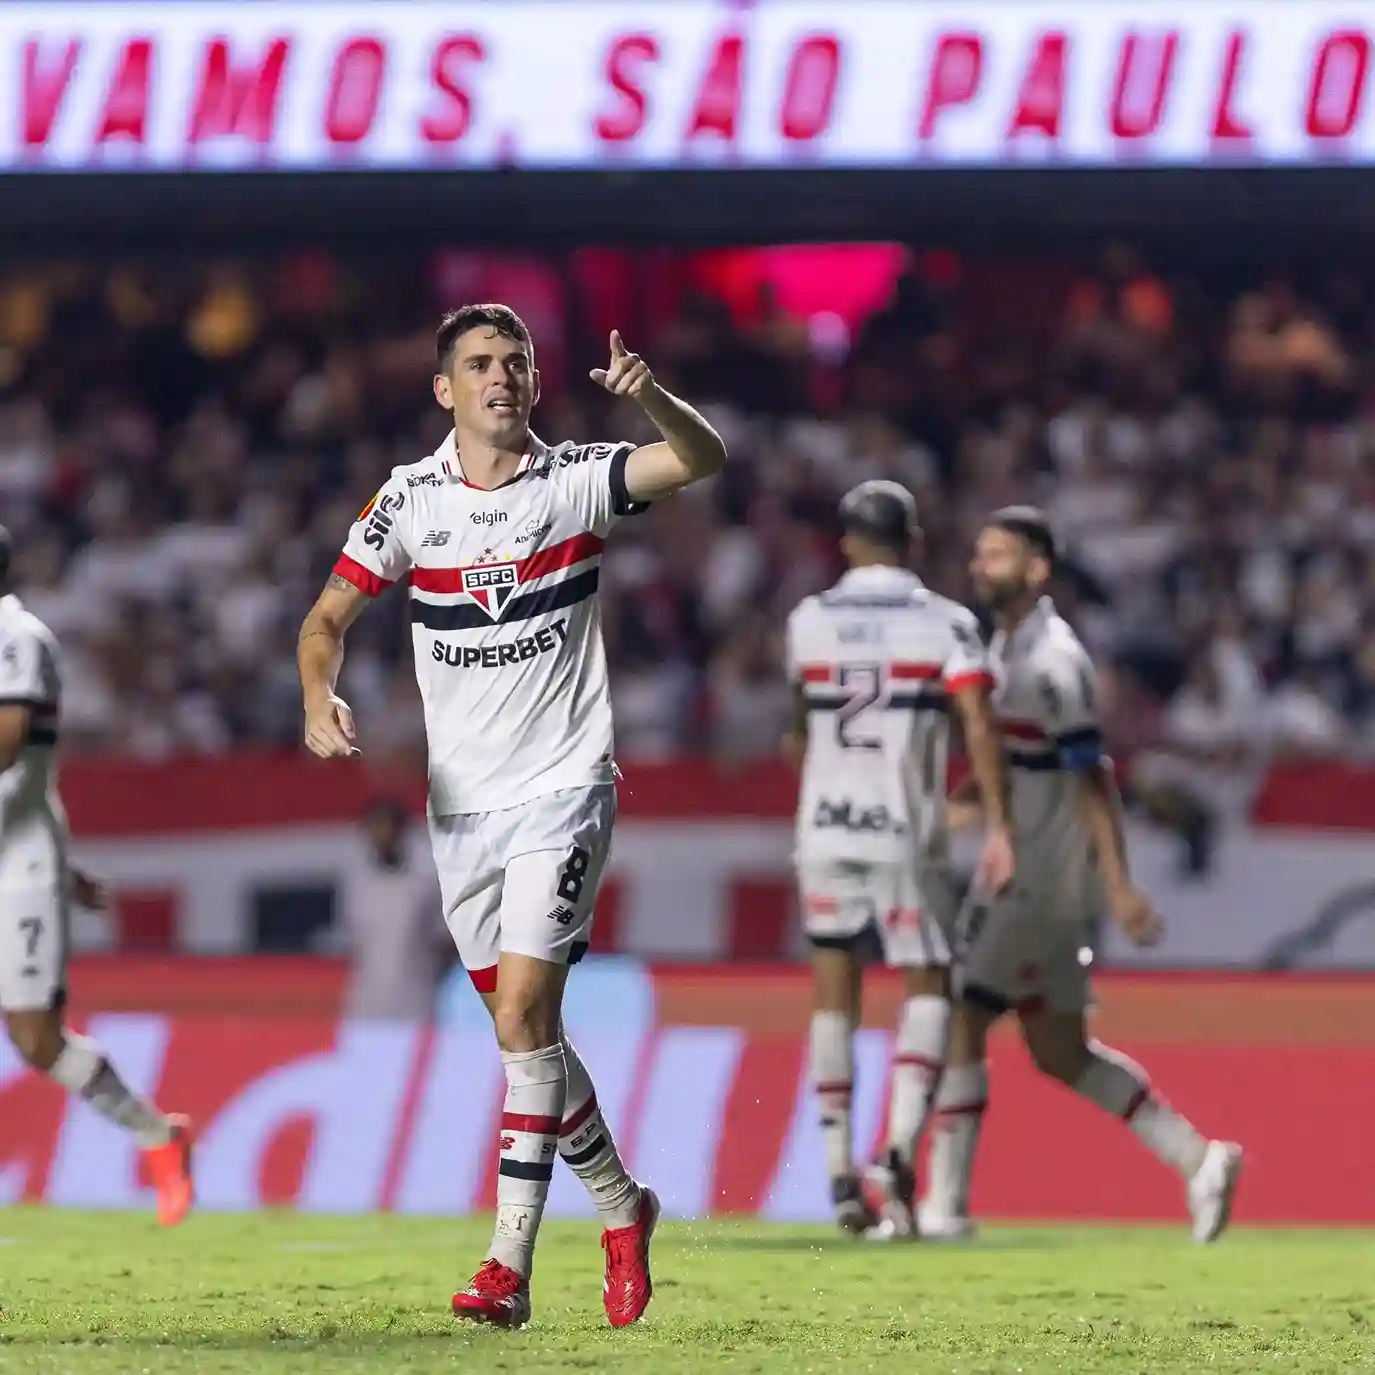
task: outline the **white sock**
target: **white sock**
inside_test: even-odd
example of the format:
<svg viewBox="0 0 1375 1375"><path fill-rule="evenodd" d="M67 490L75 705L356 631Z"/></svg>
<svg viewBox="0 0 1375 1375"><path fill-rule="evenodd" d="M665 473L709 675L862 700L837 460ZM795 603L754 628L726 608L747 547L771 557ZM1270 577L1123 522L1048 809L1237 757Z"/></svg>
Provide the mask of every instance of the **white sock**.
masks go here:
<svg viewBox="0 0 1375 1375"><path fill-rule="evenodd" d="M567 1074L562 1044L558 1044L532 1052L501 1054L508 1084L501 1124L496 1224L490 1257L526 1276L530 1275L536 1238L550 1186L567 1089Z"/></svg>
<svg viewBox="0 0 1375 1375"><path fill-rule="evenodd" d="M606 1228L614 1230L634 1225L638 1217L641 1194L640 1187L624 1166L613 1137L600 1110L590 1075L571 1044L565 1036L562 1041L567 1072L567 1092L564 1116L559 1133L558 1150L563 1160L584 1184Z"/></svg>
<svg viewBox="0 0 1375 1375"><path fill-rule="evenodd" d="M1142 1143L1163 1163L1190 1179L1201 1165L1207 1143L1191 1124L1162 1100L1152 1095L1145 1071L1127 1056L1096 1041L1089 1043L1090 1062L1074 1086L1075 1090L1097 1106L1123 1119Z"/></svg>
<svg viewBox="0 0 1375 1375"><path fill-rule="evenodd" d="M64 1047L47 1074L53 1081L82 1098L106 1118L132 1133L142 1147L149 1148L165 1145L172 1136L170 1122L156 1107L130 1090L124 1083L97 1043L89 1038L73 1032L65 1032Z"/></svg>
<svg viewBox="0 0 1375 1375"><path fill-rule="evenodd" d="M910 1166L914 1156L918 1139L927 1119L944 1066L951 1010L950 1003L940 996L909 997L903 1005L896 1038L891 1077L888 1137L889 1148Z"/></svg>
<svg viewBox="0 0 1375 1375"><path fill-rule="evenodd" d="M829 1177L834 1179L853 1173L851 1106L853 1083L853 1029L846 1014L830 1011L817 1011L812 1014L810 1033L810 1072L821 1110L820 1119Z"/></svg>
<svg viewBox="0 0 1375 1375"><path fill-rule="evenodd" d="M968 1215L973 1165L988 1099L988 1079L986 1063L967 1066L947 1066L937 1089L929 1158L926 1203L941 1216L963 1217Z"/></svg>

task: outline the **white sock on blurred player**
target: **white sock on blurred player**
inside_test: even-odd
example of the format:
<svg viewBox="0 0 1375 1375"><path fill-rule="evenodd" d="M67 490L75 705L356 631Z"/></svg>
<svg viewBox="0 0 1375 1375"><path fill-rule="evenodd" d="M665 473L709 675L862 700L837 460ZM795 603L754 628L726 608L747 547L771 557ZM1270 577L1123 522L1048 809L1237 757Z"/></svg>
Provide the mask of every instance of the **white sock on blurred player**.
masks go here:
<svg viewBox="0 0 1375 1375"><path fill-rule="evenodd" d="M641 1188L624 1166L611 1132L602 1115L590 1075L571 1043L564 1037L562 1042L567 1073L567 1093L558 1146L562 1159L584 1184L605 1227L612 1230L632 1226L638 1218Z"/></svg>
<svg viewBox="0 0 1375 1375"><path fill-rule="evenodd" d="M820 1103L820 1117L828 1174L832 1180L852 1174L854 1168L852 1140L853 1030L850 1020L845 1014L831 1011L817 1011L812 1014L810 1033L810 1069L812 1081Z"/></svg>
<svg viewBox="0 0 1375 1375"><path fill-rule="evenodd" d="M923 1208L943 1218L967 1217L973 1165L988 1100L988 1077L986 1063L976 1065L947 1067L937 1090L929 1156L927 1188Z"/></svg>
<svg viewBox="0 0 1375 1375"><path fill-rule="evenodd" d="M1143 1068L1121 1053L1096 1041L1089 1043L1090 1063L1074 1086L1075 1090L1097 1106L1123 1119L1142 1143L1160 1160L1190 1179L1201 1167L1208 1142L1192 1125L1166 1103L1151 1094L1148 1079Z"/></svg>
<svg viewBox="0 0 1375 1375"><path fill-rule="evenodd" d="M501 1052L508 1086L502 1115L497 1190L497 1219L490 1257L527 1277L530 1273L534 1248L551 1181L567 1091L567 1073L562 1043L531 1052L519 1053Z"/></svg>
<svg viewBox="0 0 1375 1375"><path fill-rule="evenodd" d="M896 1037L891 1077L888 1135L889 1149L897 1153L905 1165L911 1166L917 1142L932 1105L944 1065L951 1012L950 1002L940 996L915 996L907 999L903 1006Z"/></svg>
<svg viewBox="0 0 1375 1375"><path fill-rule="evenodd" d="M170 1120L153 1105L129 1089L97 1043L85 1036L67 1031L64 1047L49 1071L52 1080L85 1100L103 1116L132 1133L141 1147L150 1148L166 1145L173 1137Z"/></svg>

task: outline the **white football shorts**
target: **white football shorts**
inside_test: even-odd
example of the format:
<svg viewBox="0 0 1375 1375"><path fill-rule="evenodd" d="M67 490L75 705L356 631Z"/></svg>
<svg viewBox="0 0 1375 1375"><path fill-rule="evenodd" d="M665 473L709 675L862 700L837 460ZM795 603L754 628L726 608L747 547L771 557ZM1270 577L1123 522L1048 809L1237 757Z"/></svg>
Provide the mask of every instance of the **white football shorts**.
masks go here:
<svg viewBox="0 0 1375 1375"><path fill-rule="evenodd" d="M59 886L0 887L0 1010L11 1012L34 1011L60 1007L65 998L69 941L68 907L65 892Z"/></svg>
<svg viewBox="0 0 1375 1375"><path fill-rule="evenodd" d="M447 924L462 962L479 992L495 991L498 956L505 951L555 963L574 964L588 949L595 902L609 853L616 811L615 784L601 784L550 793L510 809L430 817L430 832Z"/></svg>
<svg viewBox="0 0 1375 1375"><path fill-rule="evenodd" d="M1010 891L991 900L970 895L957 926L956 993L971 1002L995 1012L1014 1011L1028 1014L1041 1009L1066 1013L1082 1013L1090 1002L1090 971L1082 955L1091 940L1095 910L1086 896L1034 892L1014 882Z"/></svg>
<svg viewBox="0 0 1375 1375"><path fill-rule="evenodd" d="M958 910L958 896L954 877L934 868L920 869L906 863L876 863L830 858L799 861L797 868L805 936L815 947L848 947L872 932L879 940L886 965L904 968L939 968L951 964L949 933Z"/></svg>

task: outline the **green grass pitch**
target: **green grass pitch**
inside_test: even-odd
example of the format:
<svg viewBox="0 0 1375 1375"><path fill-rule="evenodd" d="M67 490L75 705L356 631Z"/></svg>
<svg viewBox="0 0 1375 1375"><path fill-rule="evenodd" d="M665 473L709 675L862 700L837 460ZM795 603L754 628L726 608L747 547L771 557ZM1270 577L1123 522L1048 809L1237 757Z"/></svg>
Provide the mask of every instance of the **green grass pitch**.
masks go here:
<svg viewBox="0 0 1375 1375"><path fill-rule="evenodd" d="M0 1372L166 1375L478 1372L505 1375L606 1372L664 1375L711 1372L975 1375L982 1372L1297 1373L1375 1371L1375 1233L1237 1230L1211 1249L1192 1247L1181 1229L991 1229L969 1246L867 1246L818 1229L721 1222L665 1225L655 1243L656 1300L640 1327L615 1333L606 1325L600 1302L600 1256L594 1224L551 1223L542 1234L531 1327L517 1333L459 1327L448 1315L449 1295L482 1257L489 1230L483 1219L324 1218L295 1215L197 1216L176 1232L160 1233L149 1216L0 1209Z"/></svg>

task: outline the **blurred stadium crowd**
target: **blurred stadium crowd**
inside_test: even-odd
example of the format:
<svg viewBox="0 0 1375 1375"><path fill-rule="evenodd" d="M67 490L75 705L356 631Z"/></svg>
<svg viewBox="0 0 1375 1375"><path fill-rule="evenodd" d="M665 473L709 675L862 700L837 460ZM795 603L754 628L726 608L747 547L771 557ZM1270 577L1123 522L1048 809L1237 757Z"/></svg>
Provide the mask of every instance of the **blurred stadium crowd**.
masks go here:
<svg viewBox="0 0 1375 1375"><path fill-rule="evenodd" d="M554 259L443 251L402 266L307 252L242 262L32 263L0 282L0 510L21 544L16 590L61 638L67 655L66 748L156 757L297 740L300 708L293 655L296 630L357 513L392 465L428 454L447 428L429 393L434 319L463 299L508 299L534 329L545 389L535 428L546 439L644 437L639 411L602 409L584 370L601 362L608 325L617 324L667 384L705 406L734 456L725 477L626 524L608 547L602 582L620 747L627 757L660 758L695 749L741 759L774 752L788 709L778 634L788 609L837 575L833 520L837 495L864 476L892 476L918 493L926 537L921 571L937 589L966 596L964 562L982 513L1004 502L1038 500L1052 512L1069 555L1059 599L1105 665L1104 706L1114 743L1209 771L1242 767L1260 752L1375 753L1375 303L1362 279L1334 274L1300 292L1282 280L1148 271L1128 249L1112 248L1091 266L907 252L889 301L860 320L793 313L764 285L722 301L688 255L588 251ZM423 735L400 597L353 631L346 687L372 754L419 750Z"/></svg>

